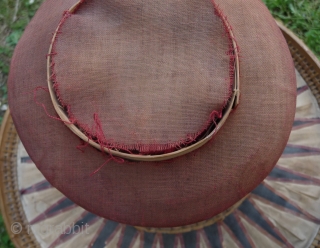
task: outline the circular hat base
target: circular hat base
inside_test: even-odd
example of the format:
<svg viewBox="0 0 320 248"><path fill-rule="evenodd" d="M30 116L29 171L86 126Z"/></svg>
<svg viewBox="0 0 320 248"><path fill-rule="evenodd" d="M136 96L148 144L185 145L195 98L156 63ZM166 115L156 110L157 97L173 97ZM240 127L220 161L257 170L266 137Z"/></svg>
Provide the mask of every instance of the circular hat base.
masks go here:
<svg viewBox="0 0 320 248"><path fill-rule="evenodd" d="M95 247L113 247L117 246L126 247L138 247L144 243L146 247L165 247L194 246L199 243L205 247L215 246L220 247L249 247L253 244L260 248L264 243L266 247L305 247L316 248L320 247L320 235L318 231L320 224L319 201L318 197L312 197L312 192L319 192L319 171L320 143L319 139L320 113L319 107L320 103L320 63L293 34L281 26L290 48L297 70L301 74L302 78L298 76L298 90L297 112L295 123L287 147L278 164L265 181L255 189L239 207L222 220L212 225L184 233L170 234L151 233L101 218L81 208L72 202L49 184L31 161L18 138L8 111L1 128L0 142L1 166L0 188L1 196L1 210L8 232L16 247L81 247L86 244ZM71 235L53 232L49 235L44 232L46 227L60 227L63 222L65 227L78 225L84 228L88 223L90 236L78 234ZM300 233L292 236L287 230L294 232L289 225L284 224L292 219L295 221L294 228L301 224ZM300 197L309 201L297 201L293 196L297 195L292 191L288 196L288 192L281 189L293 189L297 192L304 192ZM20 234L12 233L11 226L15 223L20 223L22 227ZM302 77L306 80L307 85L303 83ZM284 221L285 216L290 217Z"/></svg>
<svg viewBox="0 0 320 248"><path fill-rule="evenodd" d="M145 1L136 0L116 1L93 0L83 2L83 6L64 21L55 49L54 73L56 77L57 97L62 99L67 112L89 136L103 146L107 140L111 147L137 151L136 146L145 145L152 148L168 144L175 144L201 132L203 126L214 111L219 111L228 99L234 77L230 72L234 65L231 60L229 40L220 17L224 15L230 25L241 54L240 67L241 95L240 104L232 113L212 141L189 153L169 160L150 162L124 161L86 144L57 118L48 90L46 54L50 58L48 53L52 34L61 20L70 14L67 10L74 4L75 0L45 0L28 26L16 47L12 60L8 85L8 97L11 114L21 140L36 166L50 183L75 203L89 211L110 220L134 226L159 227L173 227L187 225L208 219L226 210L244 197L260 184L276 164L287 142L295 113L296 92L294 68L287 44L266 6L259 0L246 0L240 3L231 0ZM150 154L142 146L143 153Z"/></svg>

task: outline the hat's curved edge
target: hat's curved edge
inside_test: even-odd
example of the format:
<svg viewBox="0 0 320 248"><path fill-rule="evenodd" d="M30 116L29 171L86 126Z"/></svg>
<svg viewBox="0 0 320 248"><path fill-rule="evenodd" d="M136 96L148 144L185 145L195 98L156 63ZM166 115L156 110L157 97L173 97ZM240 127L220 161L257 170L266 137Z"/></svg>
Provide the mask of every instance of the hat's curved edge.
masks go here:
<svg viewBox="0 0 320 248"><path fill-rule="evenodd" d="M115 209L114 206L110 206L110 201L104 206L91 200L91 197L98 199L96 192L94 197L90 195L89 199L83 199L81 193L75 194L74 189L80 190L82 183L78 183L75 181L82 179L85 185L97 186L97 182L105 182L110 186L118 185L124 190L127 188L122 185L117 184L114 180L116 179L110 177L109 171L117 172L119 178L122 178L125 173L130 173L130 169L134 175L138 171L144 171L150 175L150 166L147 168L139 164L120 165L111 163L107 166L106 171L102 172L94 178L94 181L91 180L88 173L104 161L102 157L97 158L97 151L90 149L86 150L86 155L92 154L93 160L83 159L83 155L73 151L79 140L71 136L71 132L62 127L63 123L57 123L53 124L52 128L56 133L50 136L55 137L55 141L44 141L43 138L47 136L39 131L42 130L35 130L33 126L35 120L41 122L41 126L52 125L53 120L49 118L42 112L37 109L36 111L31 111L25 106L26 102L20 106L14 103L15 98L19 96L16 91L19 86L13 84L12 79L13 75L12 72L9 81L11 81L11 91L9 91L9 97L10 105L13 106L12 111L12 115L20 136L28 152L39 168L50 182L75 202L87 209L109 219L127 223L133 225L156 226L165 226L165 227L181 225L182 223L189 224L209 218L218 213L211 208L209 212L205 203L209 201L207 198L201 206L206 206L206 211L199 213L193 213L188 222L181 214L178 220L169 225L167 220L163 220L163 214L154 217L154 222L151 222L144 220L141 210L136 209L128 215L124 217L126 210L132 208L127 199L118 198L119 202L125 203L125 204L121 206L126 208L120 209ZM269 161L268 166L261 164L261 168L256 168L256 171L250 171L242 170L244 178L250 173L254 173L257 177L254 183L247 185L245 189L237 188L238 192L236 194L238 198L241 198L254 189L258 182L262 181L265 176L269 173L279 157L281 156L282 151L278 151L273 157L272 166ZM54 157L55 163L52 164L52 157L50 158L46 153L50 147L52 145L67 141L58 137L68 136L68 151L74 156L78 156L78 160L72 157L68 157L67 160L62 160L58 157ZM73 174L70 169L63 172L67 176L62 178L59 176L66 167L70 167L71 163L75 166L79 164L84 166L81 172L82 176ZM233 196L232 200L221 200L222 206L220 204L220 210L215 204L215 209L221 212L227 207L233 205L235 196ZM194 157L201 155L208 147L212 147L212 142L203 148L198 152L186 157L186 161L194 161ZM173 169L172 172L179 170L169 162L162 170ZM211 189L206 189L203 195L212 196L212 183L208 183L211 185ZM179 185L176 189L187 192L188 185ZM139 221L130 218L135 214L142 216ZM34 136L36 142L32 145L29 140L29 136ZM259 154L254 152L248 157L254 159ZM288 113L287 115L289 119L293 121L294 114ZM35 154L34 151L37 149L44 149L42 153ZM106 196L102 195L99 200L102 202L106 201ZM169 202L162 202L161 206L170 206ZM34 114L39 115L36 119L30 120L26 120L29 118L34 118ZM194 196L188 203L197 202ZM101 185L95 188L97 191L102 190ZM218 186L215 188L222 192L224 190ZM174 211L168 217L170 220L172 214L178 214ZM17 63L17 58L13 58L13 63ZM43 160L47 162L51 161L51 163L42 164ZM76 176L72 182L72 177L69 173ZM104 213L106 209L110 210L109 214ZM222 178L226 178L227 175L221 174ZM32 90L35 85L34 83L33 86L27 90ZM181 178L181 180L187 182L186 178ZM155 180L153 187L156 187L157 183ZM283 149L285 146L286 141L283 141ZM156 200L153 204L160 204ZM146 203L140 202L140 204L146 205ZM240 186L235 183L234 187ZM287 120L286 125L291 122ZM218 134L217 139L221 140ZM38 133L42 137L37 137ZM63 149L67 149L63 144ZM191 166L186 166L189 170ZM176 194L182 192L176 192L172 197ZM54 1L45 1L48 3ZM30 66L28 70L33 69ZM21 83L21 81L17 81L16 83ZM283 137L287 135L282 133ZM155 190L153 188L149 193ZM46 81L41 84L45 85ZM27 61L25 57L23 61ZM241 61L245 61L243 57ZM27 85L25 81L23 85ZM56 135L59 131L60 135ZM143 180L143 176L139 178ZM49 110L52 111L52 106ZM133 186L132 181L130 186ZM107 193L104 188L104 193ZM29 130L25 131L27 127ZM127 203L129 206L125 207ZM111 191L108 192L112 195ZM240 183L241 180L236 183ZM87 165L82 165L87 163Z"/></svg>

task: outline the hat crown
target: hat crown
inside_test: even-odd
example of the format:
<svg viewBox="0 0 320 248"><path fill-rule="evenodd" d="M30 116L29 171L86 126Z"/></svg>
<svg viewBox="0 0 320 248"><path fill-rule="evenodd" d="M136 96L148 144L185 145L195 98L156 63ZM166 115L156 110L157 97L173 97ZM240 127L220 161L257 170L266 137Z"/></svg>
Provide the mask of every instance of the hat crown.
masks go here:
<svg viewBox="0 0 320 248"><path fill-rule="evenodd" d="M91 140L100 146L131 154L149 155L166 154L194 144L208 136L215 128L225 112L227 107L231 108L234 84L234 62L233 45L226 22L217 12L209 1L156 1L150 5L137 1L126 3L103 1L93 1L87 4L80 1L64 15L53 38L48 68L54 94L69 120L85 136L78 135L85 140Z"/></svg>

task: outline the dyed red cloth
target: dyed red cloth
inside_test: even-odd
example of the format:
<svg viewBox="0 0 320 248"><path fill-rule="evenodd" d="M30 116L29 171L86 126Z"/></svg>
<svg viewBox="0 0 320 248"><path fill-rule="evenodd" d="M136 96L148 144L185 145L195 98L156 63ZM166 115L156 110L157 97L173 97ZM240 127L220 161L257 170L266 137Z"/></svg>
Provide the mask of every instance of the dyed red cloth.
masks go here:
<svg viewBox="0 0 320 248"><path fill-rule="evenodd" d="M232 71L229 37L220 16L226 17L233 30L240 52L240 104L213 140L194 152L169 161L157 162L129 162L119 163L91 146L87 146L83 153L76 148L82 141L61 122L49 117L35 102L32 94L27 94L38 87L47 87L46 57L52 37L65 12L77 1L65 0L46 0L26 30L14 53L9 80L9 101L12 115L20 137L32 159L50 183L79 205L92 212L106 218L131 225L165 227L184 225L207 219L225 210L250 192L265 178L276 163L284 148L290 132L295 110L296 87L293 63L284 38L265 6L258 0L233 1L225 0L143 1L139 0L105 1L100 0L84 1L78 10L65 20L54 43L52 71L54 75L56 93L71 120L88 133L118 148L136 150L140 153L157 151L183 144L205 130L214 112L221 112L231 94ZM49 94L44 91L38 91L36 101L44 105L50 115L56 116ZM104 164L94 176L89 175Z"/></svg>

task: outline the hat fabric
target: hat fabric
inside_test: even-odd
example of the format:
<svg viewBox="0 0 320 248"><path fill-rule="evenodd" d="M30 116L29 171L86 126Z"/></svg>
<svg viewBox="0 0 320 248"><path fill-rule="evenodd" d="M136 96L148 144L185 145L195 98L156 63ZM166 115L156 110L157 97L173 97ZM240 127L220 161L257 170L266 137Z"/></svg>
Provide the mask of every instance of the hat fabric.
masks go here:
<svg viewBox="0 0 320 248"><path fill-rule="evenodd" d="M64 24L56 44L55 66L62 100L70 105L76 120L91 128L95 124L93 116L99 116L104 136L124 146L135 144L151 145L160 144L174 144L190 134L198 133L213 111L220 111L230 93L230 66L228 56L229 43L220 17L215 14L215 8L226 17L234 35L240 52L240 104L230 115L223 127L211 141L195 151L174 159L160 162L130 162L118 163L91 146L87 146L83 153L77 149L81 140L62 123L47 116L56 114L49 94L45 91L36 91L36 100L32 92L40 87L48 87L46 57L54 33L65 11L75 4L75 0L46 0L27 28L16 49L12 61L9 79L9 102L13 119L20 137L29 155L49 182L73 201L89 211L108 219L132 225L162 227L185 225L207 219L223 211L238 201L251 191L267 176L278 160L287 142L294 117L296 93L294 68L290 54L283 36L265 6L259 0L233 1L178 1L104 1L100 0L84 1L80 7ZM94 176L89 175L104 163L104 165Z"/></svg>

